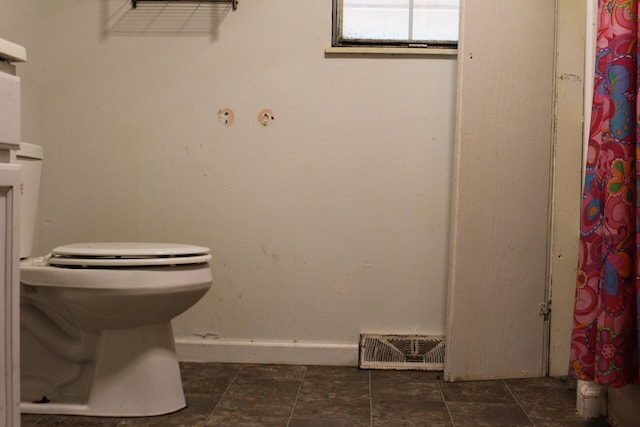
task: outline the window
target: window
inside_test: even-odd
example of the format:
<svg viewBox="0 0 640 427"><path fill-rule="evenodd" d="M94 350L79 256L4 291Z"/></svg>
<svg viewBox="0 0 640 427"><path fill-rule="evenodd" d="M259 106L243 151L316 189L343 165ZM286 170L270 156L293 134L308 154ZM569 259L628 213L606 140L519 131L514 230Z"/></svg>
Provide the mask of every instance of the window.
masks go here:
<svg viewBox="0 0 640 427"><path fill-rule="evenodd" d="M389 45L431 47L429 46L452 47L457 46L458 34L459 0L334 0L334 21L333 46L385 46Z"/></svg>

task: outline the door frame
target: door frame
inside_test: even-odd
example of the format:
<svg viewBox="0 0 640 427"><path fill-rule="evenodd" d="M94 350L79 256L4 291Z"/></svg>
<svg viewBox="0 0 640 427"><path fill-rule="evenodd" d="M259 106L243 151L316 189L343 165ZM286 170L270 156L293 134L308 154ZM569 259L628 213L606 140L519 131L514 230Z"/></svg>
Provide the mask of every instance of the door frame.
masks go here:
<svg viewBox="0 0 640 427"><path fill-rule="evenodd" d="M568 370L571 332L579 244L579 231L583 169L583 143L588 124L589 107L585 108L590 98L585 91L585 81L590 78L588 71L591 67L585 64L585 59L592 55L593 44L587 42L587 21L593 19L593 9L586 5L594 0L557 0L555 93L553 184L551 199L551 241L549 261L550 267L549 279L552 308L549 342L549 365L548 374L555 376L566 375Z"/></svg>

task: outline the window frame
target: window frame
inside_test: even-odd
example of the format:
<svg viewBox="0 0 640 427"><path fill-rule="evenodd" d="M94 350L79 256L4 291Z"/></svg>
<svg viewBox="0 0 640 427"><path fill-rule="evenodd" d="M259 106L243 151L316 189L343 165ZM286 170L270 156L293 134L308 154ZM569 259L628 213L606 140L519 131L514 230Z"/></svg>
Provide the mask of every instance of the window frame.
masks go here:
<svg viewBox="0 0 640 427"><path fill-rule="evenodd" d="M332 0L332 42L331 46L337 48L369 48L421 48L444 49L457 49L459 40L453 41L431 40L418 40L414 41L408 40L365 39L347 39L342 36L343 22L343 0Z"/></svg>

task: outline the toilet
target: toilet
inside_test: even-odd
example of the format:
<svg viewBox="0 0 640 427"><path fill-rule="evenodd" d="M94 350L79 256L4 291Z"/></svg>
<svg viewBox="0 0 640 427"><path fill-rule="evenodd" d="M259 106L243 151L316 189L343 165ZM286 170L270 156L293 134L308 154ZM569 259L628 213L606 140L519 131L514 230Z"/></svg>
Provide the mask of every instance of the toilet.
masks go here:
<svg viewBox="0 0 640 427"><path fill-rule="evenodd" d="M171 320L191 307L204 296L211 286L210 253L207 247L181 244L126 242L78 243L59 246L44 257L31 258L42 157L42 149L32 144L21 143L16 160L21 165L22 187L20 223L21 239L20 289L21 377L21 409L23 413L129 417L160 415L176 411L186 406L175 348Z"/></svg>

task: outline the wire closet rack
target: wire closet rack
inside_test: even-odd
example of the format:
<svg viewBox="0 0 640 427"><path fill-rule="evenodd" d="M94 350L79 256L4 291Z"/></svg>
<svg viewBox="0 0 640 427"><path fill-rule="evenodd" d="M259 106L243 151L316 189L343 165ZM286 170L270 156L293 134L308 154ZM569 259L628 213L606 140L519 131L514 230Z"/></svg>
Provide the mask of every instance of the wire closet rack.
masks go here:
<svg viewBox="0 0 640 427"><path fill-rule="evenodd" d="M183 3L223 3L230 4L235 12L238 6L238 0L169 0L170 1L176 3L178 2ZM138 4L159 2L163 2L167 3L168 0L131 0L131 4L132 8L136 8Z"/></svg>

